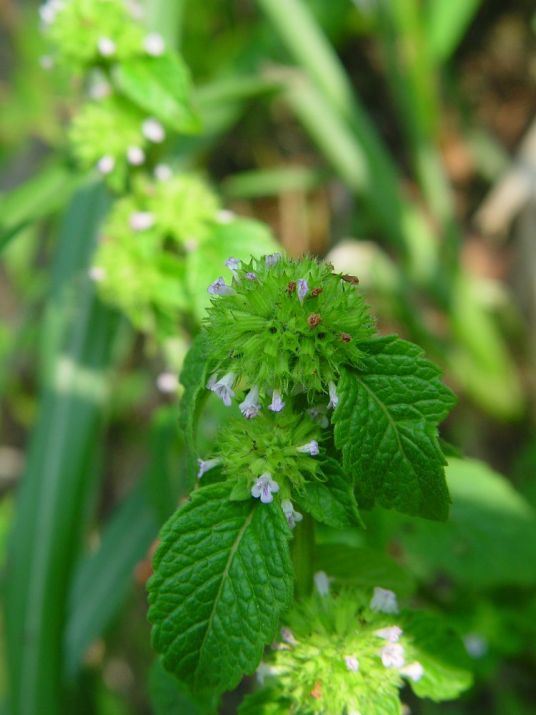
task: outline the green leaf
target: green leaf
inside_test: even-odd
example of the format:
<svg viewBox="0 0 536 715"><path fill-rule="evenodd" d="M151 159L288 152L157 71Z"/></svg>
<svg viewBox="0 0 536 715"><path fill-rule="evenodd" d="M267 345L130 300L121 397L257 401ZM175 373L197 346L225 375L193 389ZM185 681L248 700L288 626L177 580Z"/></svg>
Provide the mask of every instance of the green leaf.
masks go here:
<svg viewBox="0 0 536 715"><path fill-rule="evenodd" d="M149 673L149 694L153 715L210 715L216 711L215 698L209 696L201 702L194 698L188 691L187 687L163 668L160 659L155 659Z"/></svg>
<svg viewBox="0 0 536 715"><path fill-rule="evenodd" d="M334 528L339 529L362 524L357 507L352 482L348 476L343 473L336 461L331 459L325 461L321 468L327 481L309 481L303 493L296 498L298 505L316 520Z"/></svg>
<svg viewBox="0 0 536 715"><path fill-rule="evenodd" d="M360 371L348 370L342 372L338 387L340 402L333 415L335 443L342 452L344 470L354 477L357 500L361 507L370 508L377 502L381 506L432 519L447 519L449 498L444 475L444 460L437 437L436 424L444 418L454 403L454 396L441 382L439 369L422 357L420 348L394 336L359 343L365 354Z"/></svg>
<svg viewBox="0 0 536 715"><path fill-rule="evenodd" d="M185 387L180 405L179 427L184 438L186 455L185 453L187 477L186 481L192 484L196 470L195 466L197 457L196 428L197 418L204 398L208 394L206 389L208 365L207 360L207 337L205 333L200 333L195 338L185 359L179 382Z"/></svg>
<svg viewBox="0 0 536 715"><path fill-rule="evenodd" d="M406 649L406 662L418 661L424 667L424 673L421 679L416 682L409 681L414 692L420 697L428 697L435 701L447 700L456 698L472 684L469 659L462 643L454 631L445 624L444 618L430 613L405 611L399 615L399 622L405 637L412 642Z"/></svg>
<svg viewBox="0 0 536 715"><path fill-rule="evenodd" d="M290 711L291 703L283 698L279 692L273 687L265 687L245 696L238 709L238 715L287 715Z"/></svg>
<svg viewBox="0 0 536 715"><path fill-rule="evenodd" d="M446 472L453 503L450 518L446 525L414 521L402 528L398 537L403 549L406 562L415 574L423 579L432 579L440 573L446 574L466 586L479 589L510 585L536 585L536 512L505 478L477 460L450 459Z"/></svg>
<svg viewBox="0 0 536 715"><path fill-rule="evenodd" d="M197 133L200 129L200 121L191 101L191 85L189 71L179 56L168 52L158 57L138 57L121 63L115 68L114 81L120 91L134 103L178 132L187 133Z"/></svg>
<svg viewBox="0 0 536 715"><path fill-rule="evenodd" d="M340 544L322 544L315 547L315 570L323 570L330 576L334 577L340 584L345 586L374 587L378 586L389 589L400 595L408 595L414 592L415 588L414 578L407 570L403 569L391 558L382 552L367 548L357 548Z"/></svg>
<svg viewBox="0 0 536 715"><path fill-rule="evenodd" d="M263 648L274 637L280 615L289 605L292 594L293 575L288 546L289 531L282 510L274 504L265 505L253 500L246 502L229 502L230 487L229 483L218 483L193 492L192 501L177 511L164 527L154 562L154 574L149 583L149 619L153 626L153 645L162 656L164 666L197 692L210 689L217 693L234 688L244 674L252 673L261 659Z"/></svg>

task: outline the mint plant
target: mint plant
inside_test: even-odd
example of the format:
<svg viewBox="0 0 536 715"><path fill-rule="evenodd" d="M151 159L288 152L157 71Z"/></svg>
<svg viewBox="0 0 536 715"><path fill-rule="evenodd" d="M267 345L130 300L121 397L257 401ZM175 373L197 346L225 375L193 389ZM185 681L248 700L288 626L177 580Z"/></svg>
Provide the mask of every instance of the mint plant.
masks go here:
<svg viewBox="0 0 536 715"><path fill-rule="evenodd" d="M377 582L374 587L344 587L329 570L315 573L315 525L337 531L362 526L360 510L377 506L435 520L447 519L449 500L437 427L456 401L434 365L425 359L417 346L395 337L379 337L354 276L335 274L331 265L309 258L294 260L275 254L247 261L227 259L228 278L221 276L207 288L212 298L201 333L195 340L183 370L182 428L190 454L189 477L193 488L190 501L178 509L163 528L149 587L149 619L153 625L153 643L165 666L199 696L218 695L237 686L241 679L257 670L261 688L242 702L241 713L278 712L375 715L400 712L399 688L407 681L418 696L441 700L455 697L471 683L463 649L453 633L433 614L399 606L396 593ZM210 454L198 454L197 425L205 399L211 394L229 410Z"/></svg>

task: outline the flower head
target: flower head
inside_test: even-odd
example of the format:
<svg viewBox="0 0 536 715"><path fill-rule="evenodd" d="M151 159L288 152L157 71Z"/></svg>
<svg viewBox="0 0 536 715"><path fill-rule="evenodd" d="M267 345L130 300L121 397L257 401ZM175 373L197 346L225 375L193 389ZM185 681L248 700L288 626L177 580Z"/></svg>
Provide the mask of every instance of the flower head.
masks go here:
<svg viewBox="0 0 536 715"><path fill-rule="evenodd" d="M154 224L155 222L153 214L148 212L135 212L130 215L129 220L129 224L131 228L135 231L142 231L150 229Z"/></svg>
<svg viewBox="0 0 536 715"><path fill-rule="evenodd" d="M212 383L209 381L207 387L217 395L223 402L225 406L229 407L235 394L232 388L235 381L235 375L232 373L227 373L224 377Z"/></svg>
<svg viewBox="0 0 536 715"><path fill-rule="evenodd" d="M297 448L297 451L301 453L308 454L312 456L317 456L319 453L319 449L318 442L313 439L307 443Z"/></svg>
<svg viewBox="0 0 536 715"><path fill-rule="evenodd" d="M226 296L235 294L234 289L230 286L226 286L224 276L220 276L217 280L212 283L208 288L208 292L212 295Z"/></svg>
<svg viewBox="0 0 536 715"><path fill-rule="evenodd" d="M394 644L390 643L382 648L379 653L383 664L386 668L401 668L405 665L404 649L402 645L397 643Z"/></svg>
<svg viewBox="0 0 536 715"><path fill-rule="evenodd" d="M384 589L379 587L375 587L370 604L370 608L374 611L390 614L397 614L399 611L396 594L388 589Z"/></svg>
<svg viewBox="0 0 536 715"><path fill-rule="evenodd" d="M408 678L414 682L418 682L424 674L424 669L421 663L417 661L415 661L401 668L400 673Z"/></svg>
<svg viewBox="0 0 536 715"><path fill-rule="evenodd" d="M115 166L115 161L114 157L109 155L105 155L100 159L97 164L97 168L100 173L104 175L110 174L114 170Z"/></svg>
<svg viewBox="0 0 536 715"><path fill-rule="evenodd" d="M130 146L127 151L127 157L128 163L134 166L139 166L143 164L145 160L145 153L142 148L135 146Z"/></svg>
<svg viewBox="0 0 536 715"><path fill-rule="evenodd" d="M257 416L261 410L261 405L259 401L259 389L257 385L254 385L250 390L247 396L239 406L242 415L247 419L251 419Z"/></svg>
<svg viewBox="0 0 536 715"><path fill-rule="evenodd" d="M280 487L276 481L272 479L272 475L268 472L264 472L256 481L251 490L252 497L259 498L262 503L270 503L274 500L272 494L278 492Z"/></svg>
<svg viewBox="0 0 536 715"><path fill-rule="evenodd" d="M378 637L388 641L390 643L396 643L400 638L402 634L402 629L397 626L388 627L374 631L374 635Z"/></svg>
<svg viewBox="0 0 536 715"><path fill-rule="evenodd" d="M335 409L339 403L339 399L337 393L336 386L334 382L330 381L328 385L329 391L329 395L330 399L328 405L328 409Z"/></svg>
<svg viewBox="0 0 536 715"><path fill-rule="evenodd" d="M325 597L329 595L330 591L330 579L324 571L319 571L315 573L313 578L315 586L320 596Z"/></svg>
<svg viewBox="0 0 536 715"><path fill-rule="evenodd" d="M300 303L302 303L309 291L308 283L306 279L298 279L297 284L297 293Z"/></svg>
<svg viewBox="0 0 536 715"><path fill-rule="evenodd" d="M144 43L144 48L147 53L151 56L155 57L159 56L163 54L165 50L165 42L163 37L158 33L153 32L148 34L145 38Z"/></svg>
<svg viewBox="0 0 536 715"><path fill-rule="evenodd" d="M359 663L357 657L354 655L347 655L349 656L344 656L344 660L348 671L353 672L358 672L359 668Z"/></svg>
<svg viewBox="0 0 536 715"><path fill-rule="evenodd" d="M153 118L147 118L142 124L142 133L145 138L149 141L156 143L161 143L165 138L165 130L161 123L157 120Z"/></svg>
<svg viewBox="0 0 536 715"><path fill-rule="evenodd" d="M279 412L285 407L285 403L282 399L280 390L274 389L272 395L272 399L271 403L268 408L270 410L274 412Z"/></svg>
<svg viewBox="0 0 536 715"><path fill-rule="evenodd" d="M116 46L115 42L111 39L107 37L102 37L98 40L97 47L99 54L103 57L110 57L114 55L116 51Z"/></svg>
<svg viewBox="0 0 536 715"><path fill-rule="evenodd" d="M198 459L198 471L197 476L199 479L208 471L219 465L222 462L221 458L211 458L213 459L206 460Z"/></svg>
<svg viewBox="0 0 536 715"><path fill-rule="evenodd" d="M281 501L281 507L286 518L289 528L291 529L295 528L296 524L303 520L303 515L299 512L295 510L290 500L286 499Z"/></svg>

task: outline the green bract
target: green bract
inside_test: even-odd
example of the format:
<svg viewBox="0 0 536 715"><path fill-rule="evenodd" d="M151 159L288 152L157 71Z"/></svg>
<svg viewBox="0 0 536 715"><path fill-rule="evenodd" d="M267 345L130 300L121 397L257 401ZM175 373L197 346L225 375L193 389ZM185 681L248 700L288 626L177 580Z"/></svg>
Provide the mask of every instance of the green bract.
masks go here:
<svg viewBox="0 0 536 715"><path fill-rule="evenodd" d="M49 1L41 8L41 15L50 40L54 45L59 59L71 69L82 69L91 65L126 59L134 55L144 52L144 42L145 34L141 26L134 22L127 4L124 0L66 0L53 2Z"/></svg>
<svg viewBox="0 0 536 715"><path fill-rule="evenodd" d="M304 391L310 403L318 401L318 393L328 393L329 383L337 380L344 365L359 366L362 356L358 343L373 334L373 324L364 301L347 277L334 274L330 265L308 258L298 261L276 255L254 260L233 269L232 289L220 291L208 312L206 326L212 345L212 357L218 373L231 373L242 378L249 384L258 386L262 393L271 394L275 389L285 395L292 391ZM213 286L213 292L218 293L218 286Z"/></svg>

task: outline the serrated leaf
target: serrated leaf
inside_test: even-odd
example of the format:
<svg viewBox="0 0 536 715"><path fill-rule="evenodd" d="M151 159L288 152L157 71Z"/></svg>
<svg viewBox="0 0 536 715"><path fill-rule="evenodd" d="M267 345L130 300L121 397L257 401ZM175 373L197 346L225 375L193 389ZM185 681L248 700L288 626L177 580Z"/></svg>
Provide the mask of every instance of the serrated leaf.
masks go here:
<svg viewBox="0 0 536 715"><path fill-rule="evenodd" d="M384 507L432 519L445 520L448 514L449 497L444 475L444 460L437 437L437 423L444 418L454 403L454 397L448 388L441 383L439 369L422 357L422 351L415 345L393 336L359 343L365 354L360 370L344 370L338 383L339 403L333 414L335 444L342 452L344 469L354 477L357 500L361 507L370 508L376 503Z"/></svg>
<svg viewBox="0 0 536 715"><path fill-rule="evenodd" d="M357 507L352 482L349 477L344 474L335 460L328 459L322 464L322 471L325 477L325 481L312 481L307 483L303 493L296 497L296 502L302 509L310 514L315 520L337 529L341 529L362 524Z"/></svg>
<svg viewBox="0 0 536 715"><path fill-rule="evenodd" d="M114 82L119 90L134 103L178 132L187 133L197 133L200 129L200 120L192 105L191 94L191 83L188 69L178 55L168 52L156 57L143 56L124 61L117 66L113 76Z"/></svg>
<svg viewBox="0 0 536 715"><path fill-rule="evenodd" d="M446 574L466 586L479 589L510 585L531 585L536 583L536 512L505 478L477 460L463 460L451 458L446 473L453 504L449 520L445 525L412 521L408 529L402 528L398 537L403 549L405 559L411 569L422 579L434 579L438 573Z"/></svg>
<svg viewBox="0 0 536 715"><path fill-rule="evenodd" d="M288 607L292 595L293 575L288 546L289 530L282 511L274 504L266 505L252 499L246 502L230 502L230 483L218 483L193 492L191 501L175 513L162 530L161 543L154 558L154 574L149 583L149 619L153 626L153 643L166 668L188 684L195 691L212 690L217 693L234 688L244 674L252 673L261 659L263 647L274 638L280 613Z"/></svg>
<svg viewBox="0 0 536 715"><path fill-rule="evenodd" d="M184 388L184 392L180 403L179 422L179 428L184 438L187 479L191 484L194 479L197 455L196 444L196 424L198 413L204 397L208 394L206 388L208 366L207 361L207 339L205 333L200 333L195 338L186 356L180 376L180 381Z"/></svg>
<svg viewBox="0 0 536 715"><path fill-rule="evenodd" d="M330 576L334 577L340 584L345 586L374 587L378 586L389 589L400 595L409 595L415 591L415 581L413 577L407 570L403 569L391 558L385 554L366 547L358 548L340 544L323 544L316 546L314 559L315 569L324 571Z"/></svg>
<svg viewBox="0 0 536 715"><path fill-rule="evenodd" d="M428 697L435 701L451 700L457 697L471 685L473 679L467 654L459 637L445 622L443 618L430 613L404 611L398 618L406 639L412 641L406 652L406 662L417 661L424 667L424 675L416 682L410 681L411 687L419 697Z"/></svg>

